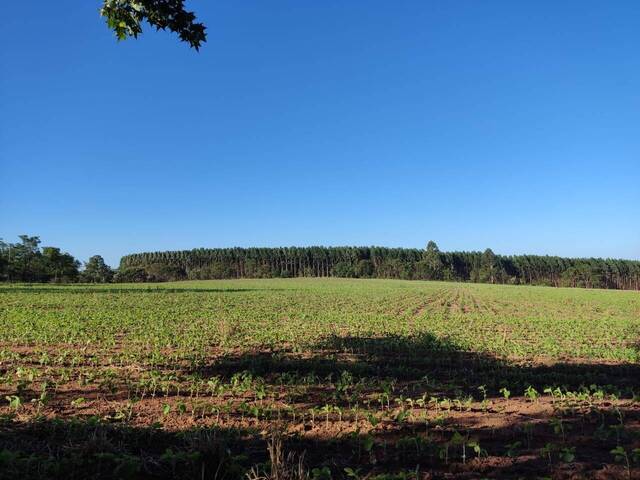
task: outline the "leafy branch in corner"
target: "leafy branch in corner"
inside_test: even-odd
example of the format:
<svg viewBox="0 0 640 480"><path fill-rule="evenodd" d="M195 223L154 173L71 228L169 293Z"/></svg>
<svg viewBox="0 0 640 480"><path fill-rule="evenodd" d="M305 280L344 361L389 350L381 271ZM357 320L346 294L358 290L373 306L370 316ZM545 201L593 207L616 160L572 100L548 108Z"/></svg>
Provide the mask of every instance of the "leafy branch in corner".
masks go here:
<svg viewBox="0 0 640 480"><path fill-rule="evenodd" d="M123 40L129 37L137 38L142 32L141 22L145 21L159 30L169 30L178 34L181 40L189 43L197 52L206 39L206 28L204 24L196 22L195 13L184 10L184 0L104 0L100 13L106 20L108 27L114 31L119 40Z"/></svg>

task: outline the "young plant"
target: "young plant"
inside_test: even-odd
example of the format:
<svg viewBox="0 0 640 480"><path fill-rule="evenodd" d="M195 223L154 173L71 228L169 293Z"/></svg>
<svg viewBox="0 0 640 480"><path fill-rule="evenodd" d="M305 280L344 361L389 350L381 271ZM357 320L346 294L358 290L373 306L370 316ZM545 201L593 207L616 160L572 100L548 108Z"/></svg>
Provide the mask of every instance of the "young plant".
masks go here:
<svg viewBox="0 0 640 480"><path fill-rule="evenodd" d="M630 459L629 455L625 449L625 448L621 446L616 447L609 452L614 455L614 459L616 463L621 463L625 465L628 479L631 480L631 470Z"/></svg>
<svg viewBox="0 0 640 480"><path fill-rule="evenodd" d="M507 403L511 395L511 393L506 387L502 387L499 391L502 395L506 402L507 400Z"/></svg>
<svg viewBox="0 0 640 480"><path fill-rule="evenodd" d="M506 455L511 458L515 458L515 457L519 456L521 447L522 447L522 443L519 441L517 441L506 445L507 451L506 450Z"/></svg>
<svg viewBox="0 0 640 480"><path fill-rule="evenodd" d="M575 452L576 448L574 447L563 447L560 451L560 458L563 462L568 463L572 463L575 459Z"/></svg>
<svg viewBox="0 0 640 480"><path fill-rule="evenodd" d="M9 403L9 407L14 410L17 411L22 407L22 401L20 397L16 395L12 395L10 396L6 396L5 398Z"/></svg>
<svg viewBox="0 0 640 480"><path fill-rule="evenodd" d="M539 393L535 388L530 385L529 385L525 391L524 394L531 402L537 402L539 397Z"/></svg>

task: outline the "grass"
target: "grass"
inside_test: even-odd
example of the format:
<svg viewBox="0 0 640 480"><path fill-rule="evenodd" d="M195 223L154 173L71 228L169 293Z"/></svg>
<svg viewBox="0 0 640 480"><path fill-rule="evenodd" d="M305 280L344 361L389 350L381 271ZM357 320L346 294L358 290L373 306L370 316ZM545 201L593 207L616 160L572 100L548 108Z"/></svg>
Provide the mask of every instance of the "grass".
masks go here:
<svg viewBox="0 0 640 480"><path fill-rule="evenodd" d="M639 473L640 299L637 292L384 280L285 279L184 282L154 285L50 286L8 285L0 287L0 418L0 477L69 478L273 478L277 477L342 478L407 478L455 474L472 478L533 476L561 478L575 472L630 477Z"/></svg>

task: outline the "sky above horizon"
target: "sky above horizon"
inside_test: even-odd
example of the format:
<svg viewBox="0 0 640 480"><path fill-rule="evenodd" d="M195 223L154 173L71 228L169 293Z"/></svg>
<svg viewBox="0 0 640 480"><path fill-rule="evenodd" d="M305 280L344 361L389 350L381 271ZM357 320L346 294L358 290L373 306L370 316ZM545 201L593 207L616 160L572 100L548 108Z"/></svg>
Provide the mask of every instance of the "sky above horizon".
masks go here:
<svg viewBox="0 0 640 480"><path fill-rule="evenodd" d="M58 246L82 260L99 253L114 267L123 254L145 251L241 246L369 245L422 247L432 238L442 250L482 250L489 246L497 253L640 258L640 1L568 1L564 2L460 1L347 2L273 1L186 1L208 28L208 41L197 54L173 34L146 28L140 39L117 42L98 14L100 2L63 0L55 2L8 2L3 9L4 24L0 32L0 237L13 243L19 234L40 235L44 245Z"/></svg>

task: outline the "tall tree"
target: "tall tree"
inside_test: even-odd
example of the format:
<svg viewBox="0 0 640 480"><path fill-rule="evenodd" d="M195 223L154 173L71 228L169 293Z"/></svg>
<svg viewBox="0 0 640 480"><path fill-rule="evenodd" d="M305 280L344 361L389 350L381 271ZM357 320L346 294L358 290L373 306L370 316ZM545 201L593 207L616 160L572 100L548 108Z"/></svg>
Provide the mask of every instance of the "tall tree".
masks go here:
<svg viewBox="0 0 640 480"><path fill-rule="evenodd" d="M440 251L437 245L434 241L429 241L421 259L416 265L416 271L418 278L430 280L439 280L443 278L443 274L444 266L442 260Z"/></svg>
<svg viewBox="0 0 640 480"><path fill-rule="evenodd" d="M99 255L93 255L85 264L85 268L82 274L82 280L91 283L107 283L112 281L113 277L113 270L105 263L103 258Z"/></svg>
<svg viewBox="0 0 640 480"><path fill-rule="evenodd" d="M0 281L8 280L9 255L8 257L9 249L10 245L6 243L0 238Z"/></svg>
<svg viewBox="0 0 640 480"><path fill-rule="evenodd" d="M10 261L13 267L10 275L20 281L38 281L41 273L41 267L38 257L40 253L39 248L41 241L38 236L19 235L21 243L12 245L10 251Z"/></svg>
<svg viewBox="0 0 640 480"><path fill-rule="evenodd" d="M498 280L500 273L500 265L497 257L491 249L487 248L483 253L480 259L480 264L479 279L481 282L496 283Z"/></svg>
<svg viewBox="0 0 640 480"><path fill-rule="evenodd" d="M65 281L66 282L77 280L79 272L78 271L80 264L74 257L67 253L61 252L60 248L54 247L43 247L42 252L43 265L50 280L57 282Z"/></svg>

